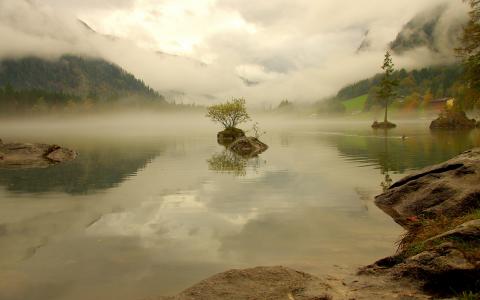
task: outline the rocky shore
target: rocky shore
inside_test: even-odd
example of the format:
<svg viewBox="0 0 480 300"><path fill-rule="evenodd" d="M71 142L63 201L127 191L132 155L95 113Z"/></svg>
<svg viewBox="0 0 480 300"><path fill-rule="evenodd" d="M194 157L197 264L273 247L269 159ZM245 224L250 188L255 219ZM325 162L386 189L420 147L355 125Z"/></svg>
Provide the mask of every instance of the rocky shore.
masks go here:
<svg viewBox="0 0 480 300"><path fill-rule="evenodd" d="M465 112L461 111L451 110L446 110L440 113L438 118L432 121L429 128L434 130L443 129L455 130L459 129L472 129L479 126L480 123L477 123L475 119L469 119Z"/></svg>
<svg viewBox="0 0 480 300"><path fill-rule="evenodd" d="M401 241L396 255L382 259L371 265L361 268L358 273L338 278L327 276L322 278L283 267L259 267L242 270L232 270L212 276L175 296L155 298L159 300L248 299L320 300L329 299L480 299L480 149L475 149L466 152L444 163L420 171L406 177L395 183L384 193L376 197L375 203L407 231Z"/></svg>
<svg viewBox="0 0 480 300"><path fill-rule="evenodd" d="M449 297L470 294L480 297L480 241L480 149L472 149L446 162L426 169L406 177L392 185L388 191L376 198L376 204L407 230L400 243L397 255L381 260L361 271L367 274L376 273L387 274L393 278L407 278L420 282L423 290L436 297Z"/></svg>
<svg viewBox="0 0 480 300"><path fill-rule="evenodd" d="M73 160L77 157L77 153L75 151L55 145L32 143L3 143L0 139L0 168L16 169L27 168L44 168L56 164Z"/></svg>

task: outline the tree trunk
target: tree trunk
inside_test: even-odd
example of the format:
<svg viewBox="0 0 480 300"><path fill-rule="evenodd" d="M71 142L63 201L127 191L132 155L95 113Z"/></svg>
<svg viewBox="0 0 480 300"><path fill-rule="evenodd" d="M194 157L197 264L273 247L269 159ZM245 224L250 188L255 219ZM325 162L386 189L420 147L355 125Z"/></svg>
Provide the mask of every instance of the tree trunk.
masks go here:
<svg viewBox="0 0 480 300"><path fill-rule="evenodd" d="M385 105L385 110L384 123L386 124L388 121L387 117L388 113L388 100L386 100Z"/></svg>

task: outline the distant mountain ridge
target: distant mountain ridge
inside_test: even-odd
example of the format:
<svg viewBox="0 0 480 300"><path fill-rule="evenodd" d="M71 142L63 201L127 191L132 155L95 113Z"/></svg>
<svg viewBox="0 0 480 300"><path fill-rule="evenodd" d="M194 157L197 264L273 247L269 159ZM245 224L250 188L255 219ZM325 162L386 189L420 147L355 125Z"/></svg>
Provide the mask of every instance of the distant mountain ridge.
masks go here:
<svg viewBox="0 0 480 300"><path fill-rule="evenodd" d="M397 54L402 54L410 50L423 47L435 52L441 52L450 51L459 46L459 38L464 26L468 20L467 16L460 13L452 15L450 6L443 4L422 12L413 17L408 23L404 25L402 29L394 40L389 45L392 51Z"/></svg>
<svg viewBox="0 0 480 300"><path fill-rule="evenodd" d="M163 97L151 88L147 86L144 82L116 65L99 58L91 58L69 55L65 55L56 60L48 60L36 57L31 57L16 59L5 59L0 62L0 87L9 85L18 90L41 90L49 92L67 94L83 98L87 97L99 100L114 100L130 96L135 96L149 98L164 101Z"/></svg>
<svg viewBox="0 0 480 300"><path fill-rule="evenodd" d="M409 51L421 48L425 48L433 52L447 55L451 55L454 49L459 46L459 38L461 35L464 27L468 21L468 15L466 10L464 11L455 6L445 3L428 8L418 13L407 22L400 30L392 41L388 44L388 48L395 54L400 55L407 53ZM357 54L371 50L374 43L370 34L373 28L367 28L364 33L362 38L356 51Z"/></svg>

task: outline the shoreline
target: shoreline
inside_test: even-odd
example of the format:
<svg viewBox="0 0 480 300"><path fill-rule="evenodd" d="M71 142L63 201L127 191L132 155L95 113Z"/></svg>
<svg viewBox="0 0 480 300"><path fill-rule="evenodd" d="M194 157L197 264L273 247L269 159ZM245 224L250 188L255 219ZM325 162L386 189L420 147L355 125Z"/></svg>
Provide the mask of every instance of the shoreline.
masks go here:
<svg viewBox="0 0 480 300"><path fill-rule="evenodd" d="M457 297L461 299L480 299L480 147L465 152L443 163L423 169L396 182L384 193L376 197L375 204L390 216L406 230L395 255L381 259L370 265L360 268L358 272L340 277L328 276L317 277L309 274L280 266L229 270L212 276L173 296L151 298L147 300L228 299L277 299L300 300L357 299L435 299Z"/></svg>
<svg viewBox="0 0 480 300"><path fill-rule="evenodd" d="M74 160L79 155L75 151L53 144L29 143L19 143L15 142L9 143L4 143L0 138L0 168L5 169L18 169L41 168L46 168L50 166Z"/></svg>

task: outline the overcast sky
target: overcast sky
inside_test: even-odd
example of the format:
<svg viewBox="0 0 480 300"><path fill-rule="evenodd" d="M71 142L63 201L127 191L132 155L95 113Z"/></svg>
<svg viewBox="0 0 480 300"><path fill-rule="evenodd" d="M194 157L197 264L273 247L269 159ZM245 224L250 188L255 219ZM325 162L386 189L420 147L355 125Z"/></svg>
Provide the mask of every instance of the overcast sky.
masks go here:
<svg viewBox="0 0 480 300"><path fill-rule="evenodd" d="M326 0L89 0L0 0L0 33L2 37L0 57L38 55L53 58L65 53L101 56L119 65L143 79L154 88L163 91L169 90L186 92L188 101L206 102L242 96L254 104L276 103L285 98L295 101L313 101L333 94L344 84L367 77L377 72L382 61L382 54L404 24L419 12L448 1L452 12L464 14L466 9L461 0L352 0L348 1ZM432 55L419 51L396 59L398 65L407 67L429 64ZM372 43L371 51L355 54L367 29ZM87 22L98 34L91 34L77 23L77 18ZM241 78L259 84L247 86Z"/></svg>

